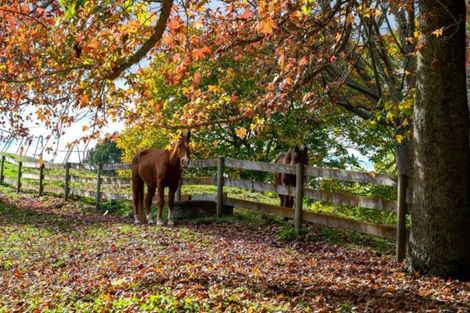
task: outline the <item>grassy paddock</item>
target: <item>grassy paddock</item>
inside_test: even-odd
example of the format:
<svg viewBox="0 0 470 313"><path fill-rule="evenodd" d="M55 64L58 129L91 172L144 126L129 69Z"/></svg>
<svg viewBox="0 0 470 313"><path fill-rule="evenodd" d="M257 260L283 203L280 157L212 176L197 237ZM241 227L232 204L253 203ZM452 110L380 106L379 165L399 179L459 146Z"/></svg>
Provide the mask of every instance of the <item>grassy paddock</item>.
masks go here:
<svg viewBox="0 0 470 313"><path fill-rule="evenodd" d="M361 221L387 225L396 225L397 216L395 212L388 212L357 207L341 206L332 205L324 202L309 200L304 200L304 208L310 211L355 219ZM366 184L350 183L331 180L320 180L316 178L309 178L308 185L313 188L320 188L328 191L335 192L347 191L356 194L366 196L394 199L395 195L393 188L384 186L377 186ZM228 196L237 198L269 204L279 204L279 198L276 194L261 192L254 192L244 189L233 187L225 187L224 191L228 193ZM216 193L216 186L192 186L184 185L182 192L188 194ZM102 191L107 192L127 194L131 195L131 190L130 185L114 185L102 184ZM214 169L192 169L185 174L189 177L196 176L214 176ZM72 188L96 191L96 184L92 183L70 181L70 187ZM14 180L17 176L17 166L6 162L5 167L4 175L9 178ZM70 174L90 178L95 178L97 173L90 171L70 169ZM260 172L232 170L228 168L228 172L233 175L260 175ZM124 171L110 172L104 172L102 176L107 176L112 177L116 174L121 177L129 177L129 170ZM125 208L130 206L127 204L118 204L118 202L112 202L112 205L103 205L111 210L113 206L120 207L120 211L126 211L128 215L131 210ZM45 185L62 188L64 187L64 182L60 180L46 180ZM65 169L46 169L45 175L64 175ZM28 179L22 178L23 183L39 188L37 180ZM29 173L39 174L38 169L23 169ZM270 173L264 174L263 179L270 179Z"/></svg>
<svg viewBox="0 0 470 313"><path fill-rule="evenodd" d="M339 206L335 206L324 202L309 200L304 200L304 208L313 212L322 213L354 219L373 223L389 225L396 225L396 213L369 209L357 207ZM253 192L245 189L234 187L225 187L224 191L231 197L263 203L279 205L279 196L273 193L259 192ZM184 185L182 189L182 194L216 194L216 186L206 186ZM107 192L127 194L131 195L131 190L130 186L123 185L115 186L103 184L101 191ZM96 185L89 183L71 182L69 187L73 188L89 190L93 191L96 190ZM45 184L56 187L63 188L65 182L61 181L46 181ZM16 179L16 170L9 167L6 176L12 179ZM38 187L38 181L27 179L23 179L24 182ZM130 206L125 204L119 205L123 207Z"/></svg>

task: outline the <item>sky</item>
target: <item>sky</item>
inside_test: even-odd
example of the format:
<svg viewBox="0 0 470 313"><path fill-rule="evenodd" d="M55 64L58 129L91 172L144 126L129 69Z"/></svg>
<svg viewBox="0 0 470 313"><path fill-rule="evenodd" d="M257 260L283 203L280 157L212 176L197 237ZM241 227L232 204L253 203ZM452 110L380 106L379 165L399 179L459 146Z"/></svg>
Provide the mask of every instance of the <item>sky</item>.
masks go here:
<svg viewBox="0 0 470 313"><path fill-rule="evenodd" d="M7 148L7 141L0 141L0 152L17 153L22 145L26 156L28 156L37 158L42 148L40 141L40 135L44 138L42 143L46 143L45 137L51 132L43 126L35 126L31 125L31 132L34 137L30 146L29 147L19 139L13 141ZM83 131L82 126L89 124L87 120L74 123L71 127L65 129L65 134L60 138L56 155L50 153L44 152L42 160L60 163L64 162L68 152L67 144L81 138L82 136L86 135ZM68 161L71 162L80 162L86 153L85 151L93 147L97 144L97 140L92 140L87 144L82 142L74 148L70 154ZM103 128L102 134L118 132L123 130L125 126L123 122L112 122Z"/></svg>

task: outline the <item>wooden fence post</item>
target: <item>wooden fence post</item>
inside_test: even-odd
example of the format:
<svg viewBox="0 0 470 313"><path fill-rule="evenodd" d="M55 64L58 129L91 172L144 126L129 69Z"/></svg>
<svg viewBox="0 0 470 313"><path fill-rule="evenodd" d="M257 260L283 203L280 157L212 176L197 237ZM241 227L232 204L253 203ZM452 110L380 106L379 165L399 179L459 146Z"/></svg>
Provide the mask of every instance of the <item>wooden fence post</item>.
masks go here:
<svg viewBox="0 0 470 313"><path fill-rule="evenodd" d="M68 201L70 189L69 187L70 177L70 170L71 164L68 162L66 162L65 167L65 173L64 190L64 200L67 201Z"/></svg>
<svg viewBox="0 0 470 313"><path fill-rule="evenodd" d="M98 164L97 172L97 176L96 195L95 202L96 206L96 210L98 210L100 209L101 191L101 178L102 166L104 166L100 163L101 164Z"/></svg>
<svg viewBox="0 0 470 313"><path fill-rule="evenodd" d="M3 154L1 157L1 161L0 178L0 184L3 184L4 180L4 169L5 157Z"/></svg>
<svg viewBox="0 0 470 313"><path fill-rule="evenodd" d="M41 163L39 170L39 196L42 196L44 192L44 170L45 166L44 163Z"/></svg>
<svg viewBox="0 0 470 313"><path fill-rule="evenodd" d="M224 196L223 192L224 184L224 179L223 175L224 171L224 158L219 156L218 158L217 165L217 190L216 207L217 217L222 217L223 213L223 207L224 203L223 202Z"/></svg>
<svg viewBox="0 0 470 313"><path fill-rule="evenodd" d="M294 219L295 225L295 230L298 234L302 226L303 214L303 207L304 185L304 167L302 164L298 163L296 165L296 186L295 209Z"/></svg>
<svg viewBox="0 0 470 313"><path fill-rule="evenodd" d="M396 249L396 259L398 263L404 260L406 255L406 228L407 198L407 194L408 178L407 174L401 174L398 176L397 205L397 218Z"/></svg>
<svg viewBox="0 0 470 313"><path fill-rule="evenodd" d="M18 161L18 167L17 180L16 193L19 193L21 188L21 177L22 165L22 161Z"/></svg>

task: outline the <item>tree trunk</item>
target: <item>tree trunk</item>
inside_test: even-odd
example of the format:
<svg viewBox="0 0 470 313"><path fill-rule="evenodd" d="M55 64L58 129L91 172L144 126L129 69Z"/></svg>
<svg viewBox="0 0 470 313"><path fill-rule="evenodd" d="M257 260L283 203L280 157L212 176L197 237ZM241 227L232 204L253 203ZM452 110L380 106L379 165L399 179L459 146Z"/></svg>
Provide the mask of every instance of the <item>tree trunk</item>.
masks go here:
<svg viewBox="0 0 470 313"><path fill-rule="evenodd" d="M406 139L399 144L397 142L395 145L395 154L397 170L399 175L403 174L407 174L411 178L413 174L413 157L412 144L410 139Z"/></svg>
<svg viewBox="0 0 470 313"><path fill-rule="evenodd" d="M420 8L420 21L422 44L419 48L417 78L417 95L414 110L414 192L412 216L412 235L410 243L410 267L422 273L457 278L470 278L470 246L468 242L470 238L470 181L469 112L467 102L465 68L465 50L466 46L465 29L466 8L464 0L443 0L439 1L421 0L419 4ZM442 36L438 35L442 29Z"/></svg>

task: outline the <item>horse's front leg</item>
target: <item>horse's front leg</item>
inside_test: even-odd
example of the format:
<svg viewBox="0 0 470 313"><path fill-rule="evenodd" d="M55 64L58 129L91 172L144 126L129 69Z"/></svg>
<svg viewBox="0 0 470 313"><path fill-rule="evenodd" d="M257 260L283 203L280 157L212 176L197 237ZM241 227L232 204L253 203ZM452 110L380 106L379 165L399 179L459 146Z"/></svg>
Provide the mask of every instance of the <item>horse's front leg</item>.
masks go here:
<svg viewBox="0 0 470 313"><path fill-rule="evenodd" d="M157 225L159 226L164 225L163 215L164 199L164 185L159 183L157 189L157 204L158 208L157 217Z"/></svg>
<svg viewBox="0 0 470 313"><path fill-rule="evenodd" d="M174 226L173 211L174 205L174 201L175 195L177 188L170 187L169 189L168 202L168 226Z"/></svg>

